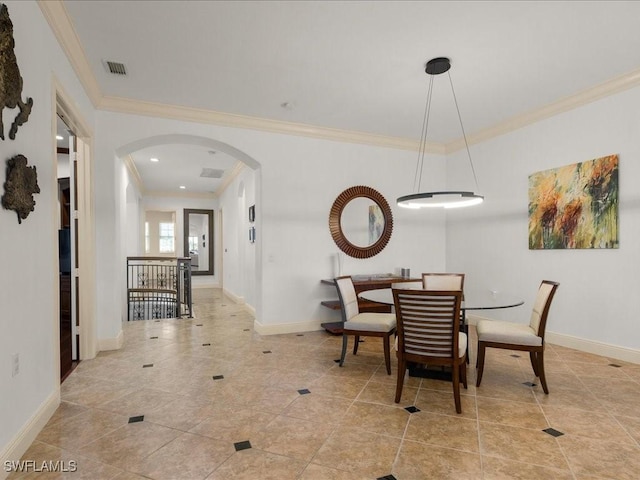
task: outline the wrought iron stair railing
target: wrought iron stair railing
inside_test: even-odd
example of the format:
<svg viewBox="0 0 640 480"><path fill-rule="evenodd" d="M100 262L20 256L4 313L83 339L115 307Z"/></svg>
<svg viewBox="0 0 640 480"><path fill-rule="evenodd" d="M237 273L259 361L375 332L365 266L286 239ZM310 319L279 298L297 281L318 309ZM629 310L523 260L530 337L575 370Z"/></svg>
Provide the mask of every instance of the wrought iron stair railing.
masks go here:
<svg viewBox="0 0 640 480"><path fill-rule="evenodd" d="M128 321L135 320L170 318L193 317L192 304L191 261L190 257L143 257L127 257L127 301Z"/></svg>

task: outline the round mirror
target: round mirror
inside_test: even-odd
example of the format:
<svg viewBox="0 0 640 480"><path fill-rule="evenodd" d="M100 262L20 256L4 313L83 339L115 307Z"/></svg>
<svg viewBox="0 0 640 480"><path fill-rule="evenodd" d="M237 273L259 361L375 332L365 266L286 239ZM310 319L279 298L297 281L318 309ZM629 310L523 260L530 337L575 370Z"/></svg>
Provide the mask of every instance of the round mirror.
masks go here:
<svg viewBox="0 0 640 480"><path fill-rule="evenodd" d="M340 217L340 224L343 234L349 242L359 247L368 247L375 244L381 236L384 229L385 220L380 207L373 201L364 197L359 197L353 199L346 204Z"/></svg>
<svg viewBox="0 0 640 480"><path fill-rule="evenodd" d="M356 258L366 258L376 255L386 246L391 236L393 225L392 213L386 199L378 192L370 187L362 186L356 186L343 191L336 199L330 211L329 224L331 234L338 247L349 256Z"/></svg>

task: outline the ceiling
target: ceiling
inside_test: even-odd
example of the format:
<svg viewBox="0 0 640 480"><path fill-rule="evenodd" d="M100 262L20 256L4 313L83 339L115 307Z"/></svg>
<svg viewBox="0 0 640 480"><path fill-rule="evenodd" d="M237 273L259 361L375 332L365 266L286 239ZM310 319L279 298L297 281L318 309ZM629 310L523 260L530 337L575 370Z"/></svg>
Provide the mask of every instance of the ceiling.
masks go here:
<svg viewBox="0 0 640 480"><path fill-rule="evenodd" d="M450 73L467 137L471 137L623 76L636 75L640 68L640 2L433 1L125 1L92 1L63 1L102 96L143 101L389 137L415 140L419 139L429 78L423 70L427 59L448 56L453 64ZM188 188L212 192L218 186L198 179L202 167L229 169L234 160L222 153L210 154L205 147L167 146L138 152L133 158L147 190L175 190L178 182L199 181ZM461 130L446 74L435 78L428 142L445 145L460 140ZM126 76L108 73L104 61L120 62L126 66ZM177 173L187 162L190 173L183 179ZM151 166L150 156L161 159Z"/></svg>

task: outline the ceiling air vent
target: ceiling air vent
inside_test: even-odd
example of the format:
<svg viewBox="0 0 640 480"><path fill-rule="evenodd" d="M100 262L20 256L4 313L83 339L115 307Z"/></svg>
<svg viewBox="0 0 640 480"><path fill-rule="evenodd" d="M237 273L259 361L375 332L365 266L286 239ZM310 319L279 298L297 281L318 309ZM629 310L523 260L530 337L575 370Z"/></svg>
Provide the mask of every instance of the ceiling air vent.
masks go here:
<svg viewBox="0 0 640 480"><path fill-rule="evenodd" d="M103 61L105 67L108 72L112 74L119 75L126 75L126 68L124 64L118 62L108 61Z"/></svg>
<svg viewBox="0 0 640 480"><path fill-rule="evenodd" d="M224 174L224 170L208 168L203 168L200 177L209 178L222 178L223 174Z"/></svg>

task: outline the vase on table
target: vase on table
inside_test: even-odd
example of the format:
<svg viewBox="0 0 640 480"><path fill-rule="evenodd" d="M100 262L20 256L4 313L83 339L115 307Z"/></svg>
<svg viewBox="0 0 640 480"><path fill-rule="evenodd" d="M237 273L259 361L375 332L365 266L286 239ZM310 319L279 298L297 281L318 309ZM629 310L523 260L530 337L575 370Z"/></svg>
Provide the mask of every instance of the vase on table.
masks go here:
<svg viewBox="0 0 640 480"><path fill-rule="evenodd" d="M335 264L335 277L339 277L343 275L343 269L344 255L341 251L336 253Z"/></svg>

